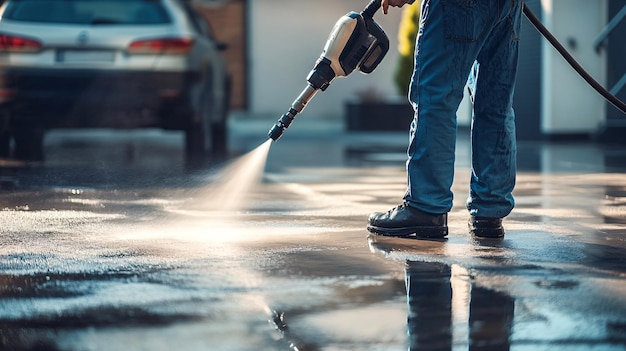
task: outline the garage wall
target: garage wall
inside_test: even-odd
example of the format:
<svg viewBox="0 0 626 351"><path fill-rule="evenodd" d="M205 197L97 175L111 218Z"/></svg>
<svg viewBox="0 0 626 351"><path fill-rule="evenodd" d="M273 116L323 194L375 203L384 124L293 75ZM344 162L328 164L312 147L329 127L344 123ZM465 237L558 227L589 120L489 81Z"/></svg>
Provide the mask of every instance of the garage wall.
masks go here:
<svg viewBox="0 0 626 351"><path fill-rule="evenodd" d="M315 0L248 0L249 64L249 112L255 115L280 117L290 106L292 102L306 86L306 78L321 53L328 36L336 21L342 16L351 11L361 11L368 2L364 0ZM390 52L378 68L368 77L356 71L348 77L335 80L326 92L319 93L306 108L305 115L338 118L343 115L344 102L364 92L372 92L391 98L397 98L393 81L393 74L397 57L397 34L401 11L393 8L386 17L380 12L374 17L390 38L391 44Z"/></svg>
<svg viewBox="0 0 626 351"><path fill-rule="evenodd" d="M626 73L626 45L624 45L624 38L626 38L626 17L615 26L606 39L602 50L606 51L608 56L607 73L607 88L612 90ZM600 137L607 142L614 142L626 144L624 136L626 133L626 116L619 110L609 103L606 104L607 114L607 119L606 128ZM626 6L626 0L609 0L609 18L612 19ZM622 101L626 101L626 87L622 87L619 91L615 92L617 98Z"/></svg>
<svg viewBox="0 0 626 351"><path fill-rule="evenodd" d="M541 128L543 133L548 135L593 134L599 131L606 121L606 109L604 99L583 80L565 61L545 39L542 43L542 109ZM594 48L594 40L607 23L608 12L606 0L589 1L585 0L542 0L542 17L544 24L582 66L604 87L607 81L606 64L606 55L605 51L597 52Z"/></svg>
<svg viewBox="0 0 626 351"><path fill-rule="evenodd" d="M246 109L248 105L247 70L247 58L248 54L247 49L246 4L246 0L230 0L228 1L197 1L196 7L208 21L217 39L222 42L228 44L228 49L224 52L232 79L231 100L231 107L234 109Z"/></svg>

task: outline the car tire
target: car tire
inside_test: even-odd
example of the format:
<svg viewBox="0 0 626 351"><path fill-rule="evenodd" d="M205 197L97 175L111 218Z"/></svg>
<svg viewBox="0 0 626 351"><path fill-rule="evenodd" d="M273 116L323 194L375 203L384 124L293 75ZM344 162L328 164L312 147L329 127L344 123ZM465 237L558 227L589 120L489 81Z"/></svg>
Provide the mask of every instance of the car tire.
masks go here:
<svg viewBox="0 0 626 351"><path fill-rule="evenodd" d="M231 81L229 77L225 82L224 87L224 95L220 111L220 121L218 122L212 123L211 129L212 137L212 152L219 155L225 155L228 150L228 117L230 108L231 88Z"/></svg>
<svg viewBox="0 0 626 351"><path fill-rule="evenodd" d="M210 88L208 87L204 89L198 110L195 113L199 115L199 121L192 124L192 126L185 131L185 153L187 158L193 160L198 160L208 156L208 149L212 146L212 124L210 123L212 102L212 96Z"/></svg>
<svg viewBox="0 0 626 351"><path fill-rule="evenodd" d="M10 157L11 147L10 143L11 141L11 136L9 132L3 131L4 132L0 132L0 158L6 158Z"/></svg>
<svg viewBox="0 0 626 351"><path fill-rule="evenodd" d="M217 123L213 123L211 127L212 141L212 153L219 155L223 155L227 153L227 141L228 143L226 121L221 121Z"/></svg>
<svg viewBox="0 0 626 351"><path fill-rule="evenodd" d="M200 159L206 156L206 152L205 148L206 142L206 133L203 127L199 125L197 125L190 128L185 131L185 154L188 159Z"/></svg>
<svg viewBox="0 0 626 351"><path fill-rule="evenodd" d="M11 155L11 144L10 121L10 116L7 112L3 111L0 114L0 158L9 158Z"/></svg>
<svg viewBox="0 0 626 351"><path fill-rule="evenodd" d="M14 132L13 138L15 143L14 158L19 160L32 161L41 161L44 159L43 142L45 132L41 129L35 129L31 130L19 129Z"/></svg>

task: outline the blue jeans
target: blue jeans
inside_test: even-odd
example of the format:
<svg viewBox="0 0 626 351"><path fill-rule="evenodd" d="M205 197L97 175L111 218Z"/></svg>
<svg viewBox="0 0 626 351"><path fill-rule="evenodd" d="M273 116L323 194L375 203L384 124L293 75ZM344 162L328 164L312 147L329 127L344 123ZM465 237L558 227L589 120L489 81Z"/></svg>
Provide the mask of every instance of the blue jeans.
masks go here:
<svg viewBox="0 0 626 351"><path fill-rule="evenodd" d="M471 132L472 162L470 190L466 206L472 216L503 218L508 215L514 207L513 191L516 172L516 146L514 114L512 104L517 68L519 35L523 0L423 0L420 23L415 52L415 67L409 93L410 100L415 110L414 120L411 125L407 164L408 188L404 199L411 206L428 213L437 214L447 213L451 210L453 202L452 186L454 174L455 149L457 124L456 113L462 99L468 76L475 82L472 93L474 105Z"/></svg>

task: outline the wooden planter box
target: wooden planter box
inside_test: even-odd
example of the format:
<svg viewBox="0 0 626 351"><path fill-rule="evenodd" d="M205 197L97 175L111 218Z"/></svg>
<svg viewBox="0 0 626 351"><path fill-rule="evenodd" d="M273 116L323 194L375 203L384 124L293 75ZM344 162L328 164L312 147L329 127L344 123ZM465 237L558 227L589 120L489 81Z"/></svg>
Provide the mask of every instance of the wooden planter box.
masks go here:
<svg viewBox="0 0 626 351"><path fill-rule="evenodd" d="M413 107L406 101L348 101L345 105L345 126L348 131L409 131L410 125L413 119Z"/></svg>

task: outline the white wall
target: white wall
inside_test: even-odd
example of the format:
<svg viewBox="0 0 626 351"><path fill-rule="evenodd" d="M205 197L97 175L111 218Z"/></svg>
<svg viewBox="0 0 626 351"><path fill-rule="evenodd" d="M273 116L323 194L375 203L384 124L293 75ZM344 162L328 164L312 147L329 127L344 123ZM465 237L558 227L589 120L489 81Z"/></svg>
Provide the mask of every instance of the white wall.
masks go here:
<svg viewBox="0 0 626 351"><path fill-rule="evenodd" d="M337 20L350 11L361 11L368 0L253 0L249 3L250 97L249 112L255 116L278 117L284 113L306 85L306 78L321 53L328 36ZM571 133L594 133L606 122L604 99L583 81L550 45L547 41L542 39L542 68L541 87L536 87L542 91L541 124L542 132L548 134ZM607 22L607 0L541 0L544 25L563 43L577 60L602 84L606 84L606 58L604 52L596 53L592 42ZM345 101L354 98L359 91L374 89L391 98L406 99L396 95L393 76L397 59L397 32L401 14L401 9L392 8L389 15L384 16L380 10L374 17L390 38L390 51L376 71L369 75L354 72L346 78L336 79L326 91L318 93L306 108L304 114L319 117L342 118ZM459 111L459 125L469 125L471 106L464 100ZM576 49L566 45L569 39L576 41Z"/></svg>
<svg viewBox="0 0 626 351"><path fill-rule="evenodd" d="M605 103L602 97L583 80L546 40L542 39L542 114L541 122L542 132L548 134L567 134L590 133L596 132L606 119ZM606 56L604 51L598 53L594 50L593 41L607 23L607 0L541 0L543 23L566 48L579 63L602 85L606 86ZM575 48L567 43L572 41L576 43Z"/></svg>
<svg viewBox="0 0 626 351"><path fill-rule="evenodd" d="M306 86L306 78L322 51L328 36L337 20L350 11L360 12L367 4L367 0L253 0L249 2L250 70L250 112L255 115L278 117L288 110L294 100ZM346 100L353 98L358 91L366 89L375 89L389 96L396 96L396 90L393 84L393 75L397 58L397 34L401 13L400 9L392 8L386 16L380 10L374 17L390 38L390 51L380 65L370 76L354 71L349 77L336 79L325 92L318 93L308 105L303 114L324 117L338 118L343 116L343 105Z"/></svg>

